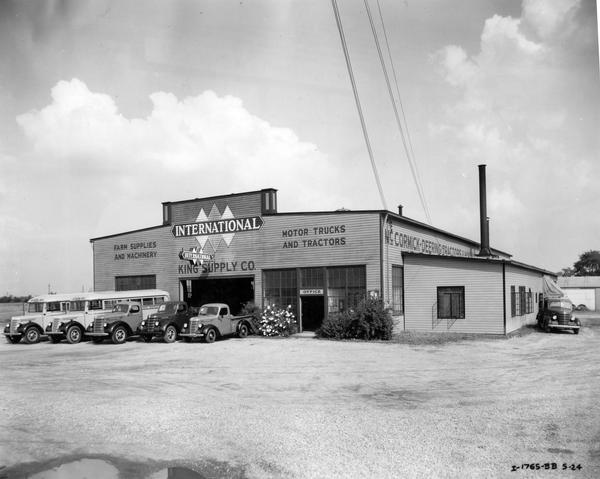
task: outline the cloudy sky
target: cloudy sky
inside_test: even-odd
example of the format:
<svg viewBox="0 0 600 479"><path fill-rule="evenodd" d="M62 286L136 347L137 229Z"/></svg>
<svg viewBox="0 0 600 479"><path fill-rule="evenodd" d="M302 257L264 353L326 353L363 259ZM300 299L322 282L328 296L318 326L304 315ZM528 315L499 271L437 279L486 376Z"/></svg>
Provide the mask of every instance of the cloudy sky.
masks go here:
<svg viewBox="0 0 600 479"><path fill-rule="evenodd" d="M169 0L50 0L40 1L0 0L0 294L42 294L49 290L64 292L92 288L91 238L161 224L161 202L277 187L280 211L395 208L402 203L405 216L427 223L397 126L363 0L341 0L338 5L384 195L380 197L363 137L330 0ZM595 0L368 0L383 51L387 52L379 12L381 8L408 129L432 225L478 241L478 164L487 164L491 246L512 253L515 259L555 271L572 264L583 250L600 249L600 202L598 25Z"/></svg>

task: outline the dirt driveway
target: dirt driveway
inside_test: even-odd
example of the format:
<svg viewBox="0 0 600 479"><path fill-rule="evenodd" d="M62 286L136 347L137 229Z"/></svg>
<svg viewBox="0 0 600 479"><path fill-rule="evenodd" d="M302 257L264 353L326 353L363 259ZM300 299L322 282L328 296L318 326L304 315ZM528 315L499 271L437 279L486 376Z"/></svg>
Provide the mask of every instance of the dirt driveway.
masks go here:
<svg viewBox="0 0 600 479"><path fill-rule="evenodd" d="M348 477L352 478L419 477L600 477L600 327L587 327L579 335L534 333L510 339L482 340L433 345L322 341L307 337L230 339L207 344L129 342L123 345L63 344L11 345L0 341L0 477L63 477L64 464L85 458L104 463L112 472L95 473L95 477L158 477L161 470L177 466L200 472L202 477Z"/></svg>

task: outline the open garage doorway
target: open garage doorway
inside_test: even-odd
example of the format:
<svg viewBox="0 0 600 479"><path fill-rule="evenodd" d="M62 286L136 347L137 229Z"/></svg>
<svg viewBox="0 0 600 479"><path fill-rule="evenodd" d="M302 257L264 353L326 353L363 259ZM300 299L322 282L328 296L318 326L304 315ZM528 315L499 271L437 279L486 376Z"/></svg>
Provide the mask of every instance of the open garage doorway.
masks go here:
<svg viewBox="0 0 600 479"><path fill-rule="evenodd" d="M193 306L198 307L205 303L218 302L227 303L230 307L231 311L234 315L239 313L244 304L250 301L254 301L254 277L235 277L237 278L199 279L180 280L183 293L183 297Z"/></svg>
<svg viewBox="0 0 600 479"><path fill-rule="evenodd" d="M325 313L325 300L324 296L301 296L302 331L314 331L321 326Z"/></svg>

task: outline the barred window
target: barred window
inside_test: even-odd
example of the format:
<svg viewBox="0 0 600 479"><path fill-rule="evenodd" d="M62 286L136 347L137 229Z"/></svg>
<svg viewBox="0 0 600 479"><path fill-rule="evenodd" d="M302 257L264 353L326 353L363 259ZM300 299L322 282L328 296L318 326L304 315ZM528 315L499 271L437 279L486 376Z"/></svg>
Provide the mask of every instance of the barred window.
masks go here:
<svg viewBox="0 0 600 479"><path fill-rule="evenodd" d="M526 314L527 307L527 303L526 292L525 286L519 286L519 290L520 310L520 315L522 315Z"/></svg>
<svg viewBox="0 0 600 479"><path fill-rule="evenodd" d="M119 276L115 277L115 290L118 291L139 290L148 289L156 289L156 275L141 275L139 276Z"/></svg>
<svg viewBox="0 0 600 479"><path fill-rule="evenodd" d="M437 309L438 319L465 319L465 289L463 285L458 287L437 287Z"/></svg>
<svg viewBox="0 0 600 479"><path fill-rule="evenodd" d="M515 286L511 286L511 317L515 317L517 314L516 305L517 303L516 299Z"/></svg>

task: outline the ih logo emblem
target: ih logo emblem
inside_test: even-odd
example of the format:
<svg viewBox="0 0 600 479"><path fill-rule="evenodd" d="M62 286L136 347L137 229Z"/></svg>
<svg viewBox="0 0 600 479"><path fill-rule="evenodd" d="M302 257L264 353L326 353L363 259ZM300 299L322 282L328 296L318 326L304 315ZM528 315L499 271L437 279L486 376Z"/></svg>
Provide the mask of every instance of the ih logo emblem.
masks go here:
<svg viewBox="0 0 600 479"><path fill-rule="evenodd" d="M220 212L214 203L208 217L203 209L201 209L195 223L177 224L172 227L172 235L177 238L194 236L200 245L202 250L206 247L208 242L212 251L216 251L222 240L229 247L236 233L240 232L260 230L264 222L260 216L235 218L228 205L222 214Z"/></svg>
<svg viewBox="0 0 600 479"><path fill-rule="evenodd" d="M198 263L201 267L204 261L209 261L213 260L214 256L203 252L203 248L199 250L195 247L187 251L182 250L179 254L180 259L190 261L190 263L194 265L198 265Z"/></svg>

